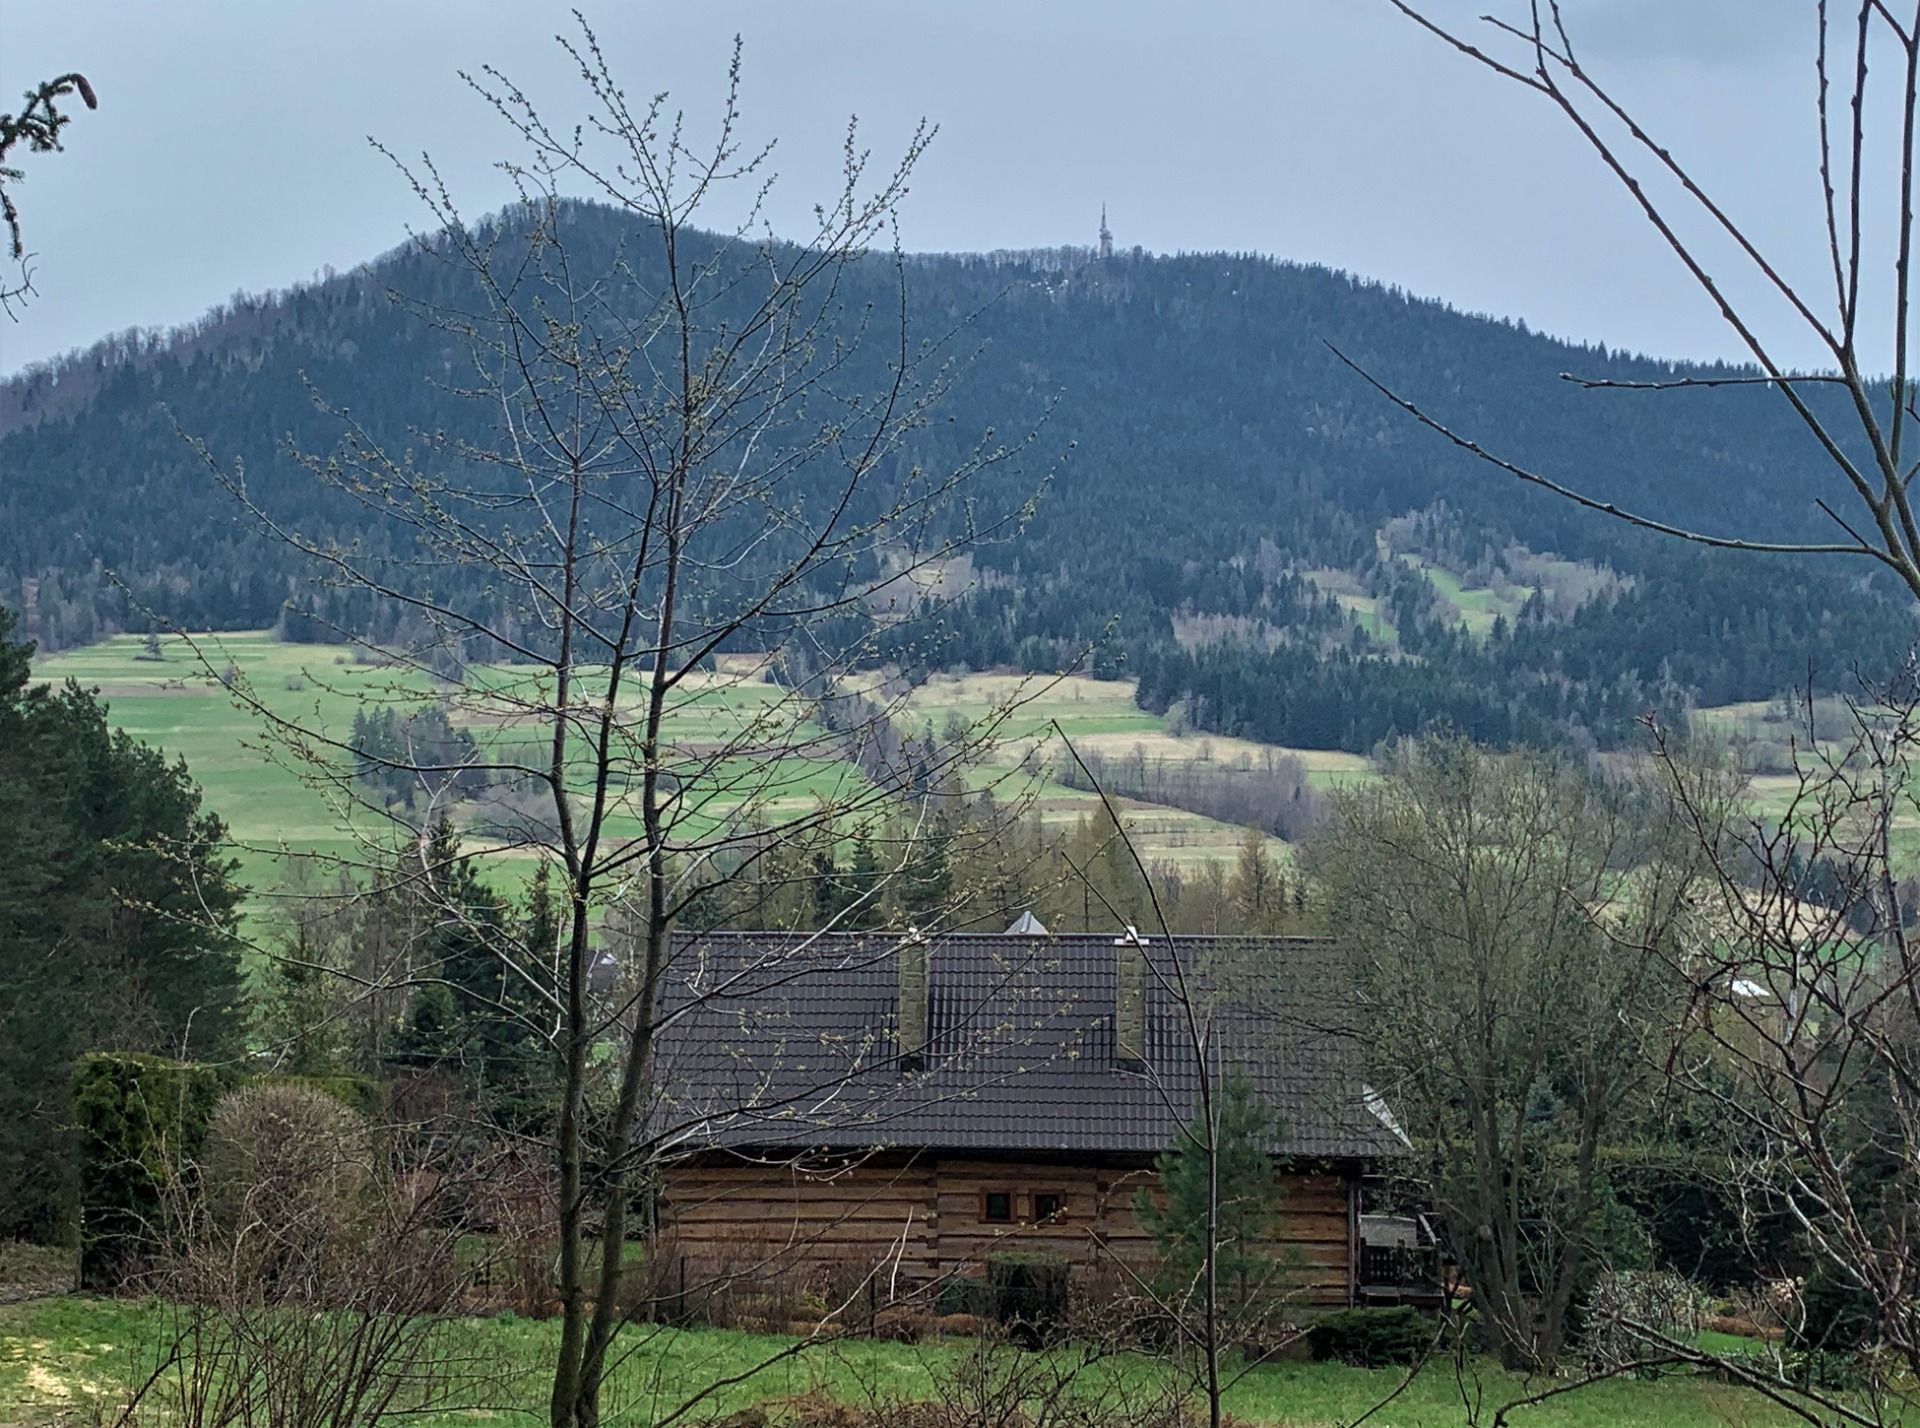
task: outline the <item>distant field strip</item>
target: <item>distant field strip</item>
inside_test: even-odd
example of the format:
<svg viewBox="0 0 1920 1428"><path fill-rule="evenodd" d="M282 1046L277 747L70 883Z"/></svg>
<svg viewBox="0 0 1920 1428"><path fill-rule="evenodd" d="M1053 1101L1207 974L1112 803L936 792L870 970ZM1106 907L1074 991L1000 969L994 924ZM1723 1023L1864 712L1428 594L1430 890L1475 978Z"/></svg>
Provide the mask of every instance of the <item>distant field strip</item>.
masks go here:
<svg viewBox="0 0 1920 1428"><path fill-rule="evenodd" d="M184 759L206 793L206 805L228 823L246 879L255 888L271 888L284 877L275 849L350 858L364 852L364 839L382 832L378 817L345 809L275 745L261 717L241 706L200 664L203 657L217 674L229 665L244 674L256 697L276 714L345 741L359 712L390 707L403 714L434 693L447 702L454 725L469 729L483 752L499 760L547 766L549 731L536 725L553 692L527 668L496 666L469 669L467 688L456 689L415 671L355 662L345 646L280 643L264 632L193 636L200 658L180 636L161 640L161 659L147 657L141 637L125 636L35 662L35 676L100 688L114 726ZM662 731L670 765L702 767L702 780L684 790L683 834L694 837L739 815L749 802L771 817L857 795L867 784L852 764L816 755L825 735L780 706L781 691L761 681L755 670L733 672L695 675L673 694ZM570 693L569 704L590 719L606 690L605 672L587 670ZM629 772L615 783L615 809L607 831L617 838L638 837L640 819L624 807ZM576 738L570 782L578 793L587 789L587 747ZM736 746L767 758L711 759L714 751ZM647 686L636 681L619 705L637 709Z"/></svg>
<svg viewBox="0 0 1920 1428"><path fill-rule="evenodd" d="M158 659L147 657L141 636L122 636L36 661L35 677L100 688L114 725L187 761L211 808L228 823L249 885L269 890L283 879L274 849L347 858L359 855L379 822L364 812L350 818L274 746L259 720L203 669L185 638L163 638ZM1029 797L1044 823L1063 830L1096 808L1097 798L1021 768L1031 751L1044 762L1061 750L1058 728L1084 753L1232 766L1280 754L1298 759L1319 789L1369 775L1367 759L1347 753L1279 748L1247 740L1170 733L1163 718L1136 708L1130 681L979 674L936 678L910 694L900 724L907 734L957 718L971 725L1012 704L1000 738L967 782L1003 798ZM718 671L694 675L675 690L663 728L668 766L702 765L702 782L687 790L682 832L697 837L747 813L749 803L771 818L857 797L869 787L857 767L825 755L827 735L801 717L786 692L766 680L764 658L734 655ZM543 768L549 757L545 719L553 694L544 672L521 666L474 666L459 689L412 670L355 662L348 646L281 643L264 631L190 637L217 675L230 664L274 713L346 740L357 712L393 707L403 713L431 693L443 699L452 719L494 758ZM1145 857L1187 866L1232 855L1243 835L1240 828L1179 809L1128 799L1124 816ZM607 690L604 671L586 670L571 689L568 703L589 718ZM618 802L607 831L619 839L640 836L639 818ZM647 686L637 680L624 691L619 708L638 711ZM713 762L713 751L736 747L740 756ZM586 766L575 764L570 782L584 787Z"/></svg>
<svg viewBox="0 0 1920 1428"><path fill-rule="evenodd" d="M1133 681L1067 677L974 674L934 677L912 692L910 710L938 731L950 717L973 723L997 708L1013 708L1003 735L989 756L989 768L974 771L973 782L1014 788L1033 798L1043 822L1065 827L1098 808L1097 794L1066 788L1045 773L1065 750L1061 735L1083 754L1098 753L1113 759L1139 751L1147 760L1196 761L1231 767L1241 759L1255 765L1271 754L1299 759L1314 786L1324 788L1370 776L1370 763L1362 756L1336 751L1290 749L1248 740L1201 734L1174 735L1163 718L1135 706ZM1189 866L1233 855L1244 835L1244 829L1182 810L1134 800L1116 800L1143 856ZM1021 770L1030 753L1038 755L1042 772L1036 775ZM1275 838L1269 842L1276 853L1287 854L1287 845Z"/></svg>

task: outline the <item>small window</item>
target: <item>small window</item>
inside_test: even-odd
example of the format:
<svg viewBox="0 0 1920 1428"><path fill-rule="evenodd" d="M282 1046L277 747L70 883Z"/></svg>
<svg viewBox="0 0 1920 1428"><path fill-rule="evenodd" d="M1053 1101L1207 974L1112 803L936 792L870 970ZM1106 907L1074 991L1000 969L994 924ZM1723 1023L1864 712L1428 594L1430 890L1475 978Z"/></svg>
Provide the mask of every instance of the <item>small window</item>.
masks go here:
<svg viewBox="0 0 1920 1428"><path fill-rule="evenodd" d="M1003 1190L989 1190L983 1192L981 1217L984 1222L993 1223L1011 1223L1013 1219L1013 1196L1011 1191Z"/></svg>
<svg viewBox="0 0 1920 1428"><path fill-rule="evenodd" d="M1061 1220L1065 1215L1065 1196L1059 1192L1036 1191L1031 1195L1034 1223L1046 1223Z"/></svg>

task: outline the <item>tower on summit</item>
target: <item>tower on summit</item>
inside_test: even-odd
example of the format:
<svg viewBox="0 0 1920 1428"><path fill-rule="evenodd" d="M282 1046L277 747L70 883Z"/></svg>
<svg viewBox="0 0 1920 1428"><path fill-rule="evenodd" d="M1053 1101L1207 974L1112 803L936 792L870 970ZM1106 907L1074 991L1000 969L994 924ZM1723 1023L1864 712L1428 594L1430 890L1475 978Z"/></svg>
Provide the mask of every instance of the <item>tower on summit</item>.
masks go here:
<svg viewBox="0 0 1920 1428"><path fill-rule="evenodd" d="M1106 208L1103 203L1099 232L1099 257L1103 260L1111 260L1113 253L1113 237L1108 225Z"/></svg>

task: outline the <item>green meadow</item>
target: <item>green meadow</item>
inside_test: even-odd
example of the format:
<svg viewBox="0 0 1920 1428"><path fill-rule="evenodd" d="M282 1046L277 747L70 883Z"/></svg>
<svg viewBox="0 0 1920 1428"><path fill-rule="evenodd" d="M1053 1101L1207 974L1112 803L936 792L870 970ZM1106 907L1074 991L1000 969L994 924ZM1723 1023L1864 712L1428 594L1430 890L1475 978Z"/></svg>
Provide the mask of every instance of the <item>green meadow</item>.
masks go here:
<svg viewBox="0 0 1920 1428"><path fill-rule="evenodd" d="M285 881L292 853L356 861L394 832L376 808L356 807L338 786L339 753L321 747L322 767L291 753L272 728L276 717L344 742L358 712L391 708L403 716L434 694L488 755L544 768L547 733L526 711L551 701L552 693L525 667L486 666L470 669L463 687L444 686L422 671L356 661L350 647L278 642L265 631L165 637L153 658L141 637L123 636L35 661L36 676L53 681L72 679L101 693L111 724L186 761L212 809L227 822L246 883L267 892ZM694 838L757 807L769 816L858 795L866 785L853 765L819 755L820 730L797 718L778 689L751 672L699 674L673 693L663 733L678 767L702 770L684 789L679 832ZM607 831L619 839L639 836L639 816L627 808L623 773ZM605 695L606 673L588 669L570 699L588 705ZM590 786L586 749L577 742L574 788L582 796ZM264 714L222 683L227 669L237 671ZM492 876L512 883L533 865L522 858ZM470 822L487 810L470 803L461 807L461 820ZM638 714L644 684L621 700ZM493 846L482 831L468 839L476 849ZM742 750L739 757L715 757L722 747Z"/></svg>
<svg viewBox="0 0 1920 1428"><path fill-rule="evenodd" d="M312 721L345 734L362 699L385 698L399 678L395 670L353 665L344 650L330 646L281 644L263 632L163 638L161 660L144 658L141 637L123 636L35 661L35 676L98 689L114 726L185 761L205 792L206 806L224 818L237 845L244 880L256 888L271 888L284 877L274 848L351 858L360 845L336 800L304 780L295 766L266 739L263 722L206 673L203 658L218 672L230 663L244 672L263 700L286 718Z"/></svg>
<svg viewBox="0 0 1920 1428"><path fill-rule="evenodd" d="M1298 759L1314 787L1329 788L1371 775L1367 758L1338 751L1295 749L1224 736L1174 731L1166 718L1140 709L1134 702L1134 681L1084 677L976 673L935 676L914 690L909 701L910 719L940 729L949 718L973 724L999 709L1008 711L999 740L969 777L976 786L991 784L999 795L1029 798L1045 825L1065 826L1095 811L1099 796L1064 786L1046 772L1071 747L1082 755L1232 766L1243 760L1254 767L1270 755ZM1244 836L1244 829L1184 810L1139 800L1116 799L1123 820L1144 858L1188 866L1234 856ZM1291 856L1286 843L1270 838L1268 847L1279 857ZM1029 772L1036 755L1041 772Z"/></svg>
<svg viewBox="0 0 1920 1428"><path fill-rule="evenodd" d="M849 1339L794 1351L796 1340L714 1329L666 1329L632 1326L607 1396L612 1421L650 1423L696 1392L722 1384L688 1420L699 1423L762 1404L777 1425L782 1402L825 1399L874 1412L849 1423L885 1422L891 1405L930 1398L961 1369L973 1345L960 1339L915 1345ZM156 1304L69 1296L0 1307L0 1421L25 1425L111 1421L111 1405L150 1368L167 1332L167 1310ZM1497 1406L1552 1386L1503 1372L1489 1362L1447 1358L1402 1387L1404 1371L1289 1360L1238 1372L1224 1404L1236 1421L1279 1428L1332 1428L1365 1418L1374 1428L1459 1428L1471 1421L1487 1422ZM456 1376L451 1404L404 1417L421 1428L477 1424L534 1425L545 1421L544 1372L555 1354L556 1323L505 1317L449 1321L444 1348ZM1677 1375L1654 1380L1616 1379L1516 1410L1505 1420L1514 1428L1765 1428L1803 1421L1749 1393L1702 1377ZM1166 1365L1143 1355L1122 1353L1081 1368L1077 1392L1151 1391L1165 1382ZM1468 1419L1469 1397L1482 1409L1477 1420Z"/></svg>
<svg viewBox="0 0 1920 1428"><path fill-rule="evenodd" d="M1423 574L1440 596L1456 613L1458 620L1474 636L1484 638L1491 630L1496 620L1503 617L1511 624L1534 591L1530 586L1512 586L1502 590L1467 585L1453 572L1414 555L1402 554L1400 559Z"/></svg>
<svg viewBox="0 0 1920 1428"><path fill-rule="evenodd" d="M280 642L264 631L163 637L157 659L131 634L35 661L36 676L99 689L114 726L187 761L211 808L228 823L247 884L268 893L287 878L287 852L357 860L390 829L276 744L263 718L220 683L230 665L272 714L346 739L358 710L391 707L404 714L428 694L440 694L456 723L496 756L544 766L546 733L529 711L549 703L552 694L533 669L504 665L473 667L458 691L416 671L355 661L351 647ZM938 734L954 717L971 725L1008 710L993 746L967 775L971 786L1030 801L1045 824L1062 828L1093 811L1098 800L1021 766L1031 750L1051 759L1063 734L1084 752L1230 764L1279 752L1301 759L1316 787L1368 776L1364 757L1330 751L1280 750L1250 741L1169 731L1166 719L1135 707L1131 681L976 674L935 678L912 693L899 720L912 733L929 724ZM681 832L694 838L747 814L749 802L770 818L859 796L867 787L853 765L825 756L820 730L803 720L783 691L746 660L692 679L674 692L664 734L680 765L702 767L701 779L685 791ZM1176 808L1128 799L1123 814L1145 857L1186 865L1233 856L1243 830ZM617 804L608 831L619 839L640 835L639 818ZM573 692L580 702L604 694L604 674L587 670ZM523 857L496 863L495 881L513 882L532 865ZM742 749L739 757L709 758L722 743ZM622 699L637 711L643 684ZM482 832L469 844L491 847Z"/></svg>
<svg viewBox="0 0 1920 1428"><path fill-rule="evenodd" d="M445 696L453 718L494 755L545 765L544 730L515 710L547 703L552 695L526 666L470 668L464 689L441 688L425 673L356 661L350 647L277 642L267 631L163 637L158 660L148 656L142 637L126 635L35 661L36 676L99 689L114 726L187 761L211 808L228 823L247 885L267 893L286 880L285 852L357 859L387 831L377 813L351 807L327 781L314 779L271 738L264 720L211 676L232 666L273 713L345 739L359 710L391 706L403 713L430 692ZM898 719L911 732L1002 715L997 736L966 779L1004 800L1026 799L1045 824L1062 829L1096 809L1096 795L1066 787L1046 774L1068 740L1084 754L1235 766L1280 754L1300 761L1313 787L1329 789L1372 776L1365 756L1174 730L1165 718L1136 707L1132 681L979 673L935 676L910 694ZM674 693L664 732L681 763L701 766L702 779L686 791L680 831L697 837L744 815L750 800L769 818L858 796L867 787L853 765L824 756L819 729L801 719L784 693L748 659L696 677ZM1146 858L1187 866L1234 855L1243 830L1187 811L1138 800L1119 800L1123 817ZM1772 735L1771 709L1764 701L1696 710L1695 724L1725 735ZM1762 772L1751 780L1752 808L1765 817L1784 815L1796 781L1789 775ZM1920 860L1920 815L1907 815L1896 830L1908 860ZM608 829L615 838L639 837L639 819L617 804ZM524 856L496 864L495 880L515 884L532 866ZM574 692L584 702L604 693L604 674L588 670ZM739 758L707 759L723 742L746 750ZM622 704L637 709L645 686L632 685Z"/></svg>

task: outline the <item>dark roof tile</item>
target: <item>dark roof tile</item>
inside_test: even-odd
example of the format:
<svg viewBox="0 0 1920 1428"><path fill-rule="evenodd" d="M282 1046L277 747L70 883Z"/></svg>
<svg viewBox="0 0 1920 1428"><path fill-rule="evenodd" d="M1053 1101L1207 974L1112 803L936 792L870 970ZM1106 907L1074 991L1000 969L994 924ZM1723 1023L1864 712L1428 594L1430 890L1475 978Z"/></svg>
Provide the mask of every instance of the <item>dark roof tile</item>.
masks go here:
<svg viewBox="0 0 1920 1428"><path fill-rule="evenodd" d="M1179 938L1175 958L1163 939L1148 941L1146 1069L1126 1070L1116 1059L1112 1022L1117 947L1113 935L955 934L930 940L931 1041L917 1065L902 1063L893 1038L900 939L882 934L710 933L681 937L662 994L654 1133L680 1145L791 1146L860 1149L888 1146L962 1151L1154 1153L1168 1146L1194 1111L1200 1078L1177 985L1188 985L1209 1021L1215 1067L1245 1074L1280 1113L1284 1131L1274 1153L1315 1158L1373 1157L1397 1152L1399 1140L1370 1107L1339 1011L1347 980L1329 943L1303 938Z"/></svg>

